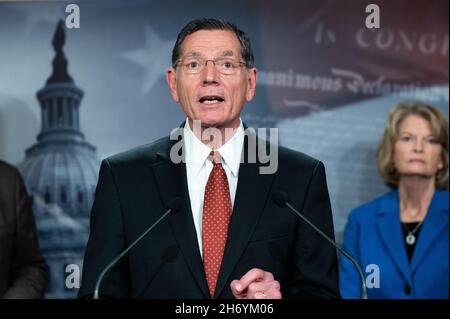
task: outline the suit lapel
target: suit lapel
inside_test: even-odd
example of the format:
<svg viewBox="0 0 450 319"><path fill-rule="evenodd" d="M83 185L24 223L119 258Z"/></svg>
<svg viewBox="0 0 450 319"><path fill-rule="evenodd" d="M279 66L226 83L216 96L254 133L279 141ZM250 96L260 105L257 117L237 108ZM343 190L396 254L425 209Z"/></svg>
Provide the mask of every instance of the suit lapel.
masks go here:
<svg viewBox="0 0 450 319"><path fill-rule="evenodd" d="M411 283L410 266L407 258L398 210L398 206L397 191L392 191L388 197L384 199L381 205L377 220L377 230L387 250L397 266L399 270L410 285Z"/></svg>
<svg viewBox="0 0 450 319"><path fill-rule="evenodd" d="M214 295L215 299L220 296L233 270L247 246L250 239L256 227L266 202L273 177L273 174L260 174L259 170L260 166L258 163L249 163L245 160L240 164L238 182L233 210L229 226L228 236L221 267ZM244 155L248 148L248 138L246 137L244 144Z"/></svg>
<svg viewBox="0 0 450 319"><path fill-rule="evenodd" d="M208 298L210 297L205 274L204 273L203 263L200 255L195 227L193 220L188 190L187 188L186 169L184 163L175 164L170 160L169 151L157 154L162 160L152 165L161 198L164 204L167 205L168 201L174 197L182 197L184 205L178 213L169 215L169 222L177 242L191 272L203 294Z"/></svg>
<svg viewBox="0 0 450 319"><path fill-rule="evenodd" d="M424 221L420 233L411 262L411 272L413 273L425 256L427 251L429 251L431 246L445 228L448 227L448 197L445 197L445 192L443 192L436 190Z"/></svg>

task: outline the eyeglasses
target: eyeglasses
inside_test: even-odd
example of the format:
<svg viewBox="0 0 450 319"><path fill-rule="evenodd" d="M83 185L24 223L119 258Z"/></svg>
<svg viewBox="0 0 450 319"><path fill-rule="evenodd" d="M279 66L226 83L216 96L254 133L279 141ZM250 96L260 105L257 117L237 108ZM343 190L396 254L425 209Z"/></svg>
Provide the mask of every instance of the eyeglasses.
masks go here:
<svg viewBox="0 0 450 319"><path fill-rule="evenodd" d="M191 58L186 60L181 60L177 62L176 66L180 65L183 71L187 74L198 74L202 72L206 66L208 62L212 62L219 73L226 75L232 75L236 74L241 67L246 65L246 63L228 58L219 58L212 60L203 59L195 58L195 59Z"/></svg>

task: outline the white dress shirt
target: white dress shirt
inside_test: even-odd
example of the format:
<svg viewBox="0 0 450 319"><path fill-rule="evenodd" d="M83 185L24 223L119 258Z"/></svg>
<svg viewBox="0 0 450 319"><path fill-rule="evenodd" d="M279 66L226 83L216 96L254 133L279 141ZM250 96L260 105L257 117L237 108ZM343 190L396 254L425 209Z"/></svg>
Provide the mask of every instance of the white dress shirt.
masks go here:
<svg viewBox="0 0 450 319"><path fill-rule="evenodd" d="M211 149L197 138L190 127L188 119L184 127L184 140L186 165L187 181L192 213L196 231L201 256L202 254L202 218L204 195L206 184L213 167L211 160L207 158L210 155ZM222 157L222 164L227 176L229 187L232 207L233 208L238 180L238 174L244 139L244 128L241 120L240 124L235 133L228 141L217 150Z"/></svg>

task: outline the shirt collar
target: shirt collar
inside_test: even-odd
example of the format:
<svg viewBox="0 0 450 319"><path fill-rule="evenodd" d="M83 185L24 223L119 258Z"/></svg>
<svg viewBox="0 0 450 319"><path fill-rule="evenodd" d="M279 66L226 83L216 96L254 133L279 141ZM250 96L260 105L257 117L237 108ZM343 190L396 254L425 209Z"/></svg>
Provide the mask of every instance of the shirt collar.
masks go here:
<svg viewBox="0 0 450 319"><path fill-rule="evenodd" d="M224 162L230 169L233 175L237 177L239 169L243 147L244 139L244 129L242 121L240 121L240 124L235 133L227 142L218 149L218 151L221 155Z"/></svg>
<svg viewBox="0 0 450 319"><path fill-rule="evenodd" d="M201 169L208 157L211 151L210 147L201 142L195 135L190 127L188 119L187 119L184 126L184 141L186 149L186 163L195 174ZM237 178L241 158L244 139L244 129L242 121L240 119L240 124L235 133L227 142L217 150L221 154L223 163L229 167L232 174Z"/></svg>

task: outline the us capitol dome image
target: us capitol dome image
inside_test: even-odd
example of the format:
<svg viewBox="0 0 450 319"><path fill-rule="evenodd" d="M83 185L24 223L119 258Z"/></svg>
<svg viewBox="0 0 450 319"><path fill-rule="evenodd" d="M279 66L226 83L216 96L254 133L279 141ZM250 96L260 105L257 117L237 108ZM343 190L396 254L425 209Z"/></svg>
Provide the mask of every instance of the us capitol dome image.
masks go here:
<svg viewBox="0 0 450 319"><path fill-rule="evenodd" d="M37 142L27 149L24 161L18 167L25 181L29 193L32 199L41 250L49 267L50 275L46 298L75 298L78 291L76 281L71 281L67 266L74 264L78 266L80 276L85 247L89 233L89 216L94 197L100 163L96 153L96 148L87 142L80 128L80 106L84 93L74 82L67 69L68 63L63 51L65 40L64 22L59 20L52 42L55 54L53 61L53 70L44 87L36 93L41 109L41 130L37 137Z"/></svg>

